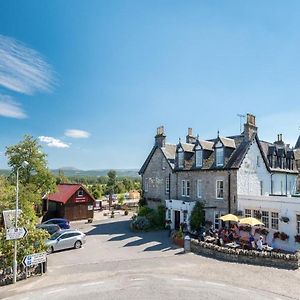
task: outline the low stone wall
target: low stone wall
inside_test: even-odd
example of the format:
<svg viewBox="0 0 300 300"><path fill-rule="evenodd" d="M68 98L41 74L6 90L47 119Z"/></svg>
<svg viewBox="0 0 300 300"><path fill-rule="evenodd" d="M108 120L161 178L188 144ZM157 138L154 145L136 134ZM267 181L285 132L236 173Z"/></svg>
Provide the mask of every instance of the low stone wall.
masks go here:
<svg viewBox="0 0 300 300"><path fill-rule="evenodd" d="M298 269L300 264L300 256L298 252L294 254L287 254L275 252L259 251L254 250L234 249L223 247L213 244L204 242L200 242L192 238L191 243L191 251L197 254L225 261L248 264L265 266L278 268L285 269Z"/></svg>

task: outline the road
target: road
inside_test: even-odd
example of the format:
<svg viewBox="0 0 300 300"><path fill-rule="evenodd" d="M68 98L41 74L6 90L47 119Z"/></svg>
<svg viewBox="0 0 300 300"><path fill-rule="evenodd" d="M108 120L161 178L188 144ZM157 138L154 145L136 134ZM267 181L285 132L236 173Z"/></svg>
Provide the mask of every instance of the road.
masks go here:
<svg viewBox="0 0 300 300"><path fill-rule="evenodd" d="M185 254L179 249L171 245L166 232L133 233L128 229L129 221L124 217L116 219L102 221L97 224L88 224L78 223L72 226L87 233L87 242L83 249L57 252L49 256L48 271L46 275L18 282L15 286L11 285L0 289L0 298L13 300L58 299L178 299L230 299L234 296L244 299L299 299L300 277L300 272L223 262L195 255L191 253Z"/></svg>

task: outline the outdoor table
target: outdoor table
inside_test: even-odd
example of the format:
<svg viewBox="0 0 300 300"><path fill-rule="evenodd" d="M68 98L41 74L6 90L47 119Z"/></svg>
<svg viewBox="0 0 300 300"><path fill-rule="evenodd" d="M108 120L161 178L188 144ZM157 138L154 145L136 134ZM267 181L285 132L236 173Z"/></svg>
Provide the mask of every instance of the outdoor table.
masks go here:
<svg viewBox="0 0 300 300"><path fill-rule="evenodd" d="M224 245L227 246L227 247L235 249L240 247L240 245L234 242L230 242L232 243L228 243Z"/></svg>
<svg viewBox="0 0 300 300"><path fill-rule="evenodd" d="M263 251L273 251L273 248L267 245L263 245Z"/></svg>

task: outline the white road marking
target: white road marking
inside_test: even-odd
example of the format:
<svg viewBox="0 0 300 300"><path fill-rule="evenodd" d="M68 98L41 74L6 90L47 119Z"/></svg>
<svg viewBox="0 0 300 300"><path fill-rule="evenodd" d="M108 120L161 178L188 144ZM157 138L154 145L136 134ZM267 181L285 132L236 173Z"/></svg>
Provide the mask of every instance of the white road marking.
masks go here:
<svg viewBox="0 0 300 300"><path fill-rule="evenodd" d="M217 286L222 287L226 287L226 284L216 283L214 282L204 281L205 284Z"/></svg>
<svg viewBox="0 0 300 300"><path fill-rule="evenodd" d="M133 281L145 281L145 279L143 278L133 278L129 280Z"/></svg>
<svg viewBox="0 0 300 300"><path fill-rule="evenodd" d="M104 281L99 281L97 282L89 282L81 285L83 286L83 287L96 285L100 284L104 284Z"/></svg>
<svg viewBox="0 0 300 300"><path fill-rule="evenodd" d="M61 288L59 289L53 290L43 293L46 295L57 293L63 291L67 289L65 288Z"/></svg>

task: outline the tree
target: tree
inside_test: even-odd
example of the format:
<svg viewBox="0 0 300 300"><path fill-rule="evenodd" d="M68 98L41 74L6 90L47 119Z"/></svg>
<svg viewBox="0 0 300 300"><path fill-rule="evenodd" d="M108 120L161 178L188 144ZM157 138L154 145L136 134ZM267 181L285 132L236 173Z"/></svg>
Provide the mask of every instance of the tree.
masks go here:
<svg viewBox="0 0 300 300"><path fill-rule="evenodd" d="M107 191L110 195L111 194L115 193L116 185L116 171L112 170L110 170L107 175L108 177L107 187Z"/></svg>
<svg viewBox="0 0 300 300"><path fill-rule="evenodd" d="M57 177L56 178L56 184L70 183L69 182L69 181L67 177L65 175L63 170L61 169L59 169L59 172Z"/></svg>
<svg viewBox="0 0 300 300"><path fill-rule="evenodd" d="M103 193L102 188L100 184L94 184L90 189L91 192L94 198L97 199L101 198L101 197Z"/></svg>
<svg viewBox="0 0 300 300"><path fill-rule="evenodd" d="M202 203L198 202L197 202L194 207L190 217L190 226L193 231L198 231L202 225L203 225L205 220L204 211L204 207Z"/></svg>

